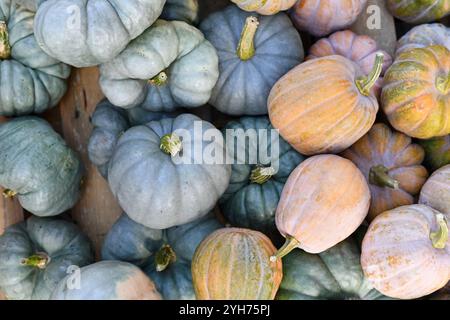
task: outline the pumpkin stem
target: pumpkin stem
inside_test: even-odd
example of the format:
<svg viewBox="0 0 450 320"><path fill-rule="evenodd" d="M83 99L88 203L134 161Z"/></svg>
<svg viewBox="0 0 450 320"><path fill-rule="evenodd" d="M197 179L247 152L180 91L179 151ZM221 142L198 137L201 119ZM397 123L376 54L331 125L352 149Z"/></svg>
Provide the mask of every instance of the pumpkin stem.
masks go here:
<svg viewBox="0 0 450 320"><path fill-rule="evenodd" d="M161 272L165 270L169 265L171 263L175 262L176 260L176 254L170 245L166 244L161 247L161 249L156 253L155 257L156 267L157 272Z"/></svg>
<svg viewBox="0 0 450 320"><path fill-rule="evenodd" d="M361 77L356 80L356 85L358 88L361 94L368 96L370 95L372 87L373 87L380 76L382 72L383 69L384 55L381 51L376 54L375 62L372 70L368 76L366 77Z"/></svg>
<svg viewBox="0 0 450 320"><path fill-rule="evenodd" d="M4 21L0 21L0 59L3 60L9 59L11 55L11 48L9 40L9 36L6 22Z"/></svg>
<svg viewBox="0 0 450 320"><path fill-rule="evenodd" d="M254 40L257 29L259 25L259 20L255 17L247 17L244 27L242 31L240 41L237 50L237 54L240 59L244 61L251 59L255 54Z"/></svg>
<svg viewBox="0 0 450 320"><path fill-rule="evenodd" d="M150 78L149 83L157 86L161 86L165 84L168 80L168 76L166 72L164 70L157 75L151 79Z"/></svg>
<svg viewBox="0 0 450 320"><path fill-rule="evenodd" d="M250 177L250 182L252 183L263 184L269 180L270 180L273 175L275 174L275 169L271 167L264 167L258 166L258 167L252 170Z"/></svg>
<svg viewBox="0 0 450 320"><path fill-rule="evenodd" d="M8 199L15 197L17 194L17 192L10 189L5 189L3 192L3 196Z"/></svg>
<svg viewBox="0 0 450 320"><path fill-rule="evenodd" d="M287 235L285 244L279 249L275 255L270 257L270 261L274 263L277 259L281 259L288 254L293 250L298 247L299 243L299 241L293 237L292 236L288 236Z"/></svg>
<svg viewBox="0 0 450 320"><path fill-rule="evenodd" d="M436 87L442 94L446 95L450 90L450 74L448 75L441 75L436 78Z"/></svg>
<svg viewBox="0 0 450 320"><path fill-rule="evenodd" d="M164 152L171 155L173 157L175 156L181 151L182 147L182 143L180 138L174 133L170 134L167 134L162 137L160 143L160 149Z"/></svg>
<svg viewBox="0 0 450 320"><path fill-rule="evenodd" d="M442 214L437 214L436 217L437 223L439 227L439 230L435 232L431 232L430 237L432 241L433 247L437 249L444 249L448 240L449 235L448 234L448 227L447 222L444 215Z"/></svg>
<svg viewBox="0 0 450 320"><path fill-rule="evenodd" d="M370 184L375 185L382 188L386 187L394 189L399 189L399 182L388 175L389 171L385 166L381 165L376 165L378 166L374 166L370 169L369 176L369 180Z"/></svg>
<svg viewBox="0 0 450 320"><path fill-rule="evenodd" d="M21 261L21 265L25 266L34 267L40 269L45 269L49 263L51 259L50 258L47 254L43 253L36 253L36 254L24 259Z"/></svg>

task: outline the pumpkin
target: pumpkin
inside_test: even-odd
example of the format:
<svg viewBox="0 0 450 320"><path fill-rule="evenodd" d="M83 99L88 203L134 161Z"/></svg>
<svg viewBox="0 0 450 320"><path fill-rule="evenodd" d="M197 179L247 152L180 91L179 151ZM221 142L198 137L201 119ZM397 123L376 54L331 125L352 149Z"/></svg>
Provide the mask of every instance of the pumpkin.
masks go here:
<svg viewBox="0 0 450 320"><path fill-rule="evenodd" d="M42 49L49 55L61 61L79 68L97 65L114 59L128 44L132 40L136 38L156 21L162 12L165 0L132 0L113 2L105 0L47 0L40 5L36 13L36 19L34 28L37 41Z"/></svg>
<svg viewBox="0 0 450 320"><path fill-rule="evenodd" d="M193 115L183 114L173 119L169 118L151 122L143 126L137 126L130 129L121 136L109 164L108 177L110 188L121 206L131 219L150 228L159 229L164 229L191 222L207 214L214 206L229 184L231 172L231 166L225 163L224 158L209 160L210 152L214 151L216 155L225 154L221 133L211 124ZM215 138L213 142L207 141L204 133Z"/></svg>
<svg viewBox="0 0 450 320"><path fill-rule="evenodd" d="M347 0L341 1L319 0L298 0L291 11L291 17L295 24L300 30L304 30L316 37L321 37L329 34L335 31L347 28L354 22L365 6L367 0Z"/></svg>
<svg viewBox="0 0 450 320"><path fill-rule="evenodd" d="M197 299L202 300L273 300L279 287L282 277L282 261L271 261L270 256L274 254L276 249L268 238L260 232L247 229L231 228L224 228L214 232L202 241L195 252L192 262L192 273L194 288Z"/></svg>
<svg viewBox="0 0 450 320"><path fill-rule="evenodd" d="M218 72L218 58L214 47L206 40L200 31L184 22L178 21L169 22L159 19L154 25L130 43L124 51L111 61L100 66L100 84L103 92L111 103L120 107L129 108L141 105L141 107L151 111L172 111L177 107L197 107L207 103L219 76Z"/></svg>
<svg viewBox="0 0 450 320"><path fill-rule="evenodd" d="M183 21L190 24L197 24L199 17L199 7L198 0L167 0L160 18L166 20L176 20Z"/></svg>
<svg viewBox="0 0 450 320"><path fill-rule="evenodd" d="M431 170L434 171L450 163L450 135L445 135L447 136L433 138L428 140L420 140L419 143L425 150L425 157L426 163Z"/></svg>
<svg viewBox="0 0 450 320"><path fill-rule="evenodd" d="M413 24L418 24L425 23L433 21L438 20L450 14L450 0L433 0L429 1L407 0L387 0L387 4L389 9L394 16L399 19L408 23Z"/></svg>
<svg viewBox="0 0 450 320"><path fill-rule="evenodd" d="M392 59L386 51L378 51L378 44L371 38L364 35L358 35L349 30L335 32L327 38L323 38L316 42L310 49L309 55L305 60L310 60L326 56L337 55L343 56L359 65L362 70L365 74L369 74L373 68L376 60L376 56L378 52L382 52L384 55L383 65L381 75L383 75L392 62ZM381 76L373 87L373 89L376 95L379 95L383 80Z"/></svg>
<svg viewBox="0 0 450 320"><path fill-rule="evenodd" d="M223 130L227 147L233 153L229 155L233 160L230 184L219 202L223 214L234 226L250 228L263 232L269 235L275 235L277 232L275 224L275 214L282 189L289 175L304 158L294 150L276 134L267 117L243 117L236 121L229 122ZM250 138L255 131L257 139L247 144L235 143L235 136L228 135L226 131L238 135L245 134ZM256 155L256 160L251 158ZM266 136L260 135L266 132Z"/></svg>
<svg viewBox="0 0 450 320"><path fill-rule="evenodd" d="M94 259L89 240L73 223L53 218L44 218L32 217L27 220L7 228L5 232L0 238L0 270L0 289L7 295L8 299L20 300L29 299L35 300L48 299L60 280L65 277L73 264L80 267L90 264Z"/></svg>
<svg viewBox="0 0 450 320"><path fill-rule="evenodd" d="M34 113L41 113L57 104L65 93L67 89L66 79L70 76L70 67L49 56L39 48L33 30L35 19L34 13L10 0L0 0L0 76L2 87L0 94L0 116L16 116Z"/></svg>
<svg viewBox="0 0 450 320"><path fill-rule="evenodd" d="M368 213L370 201L370 191L364 176L351 161L335 155L318 155L310 158L301 163L290 175L284 187L276 213L276 225L281 234L286 238L286 243L272 259L282 258L295 248L299 248L311 253L320 253L327 250L348 237L360 226Z"/></svg>
<svg viewBox="0 0 450 320"><path fill-rule="evenodd" d="M102 250L102 258L106 260L118 260L137 264L154 281L157 289L166 300L195 300L195 295L192 283L191 263L195 250L202 240L213 231L221 228L221 224L211 215L205 217L188 224L164 230L151 229L136 223L124 214L114 225L106 237Z"/></svg>
<svg viewBox="0 0 450 320"><path fill-rule="evenodd" d="M263 15L270 15L277 14L278 12L287 10L291 8L295 4L296 0L232 0L232 2L236 4L240 9L251 12L256 12Z"/></svg>
<svg viewBox="0 0 450 320"><path fill-rule="evenodd" d="M16 196L23 208L38 216L52 216L60 214L73 206L78 201L83 169L82 164L75 153L67 146L65 142L51 127L45 120L35 117L20 117L7 122L0 125L0 177L0 185L6 189L3 194L7 198Z"/></svg>
<svg viewBox="0 0 450 320"><path fill-rule="evenodd" d="M382 71L383 59L383 53L377 53L374 68L369 75L365 76L363 70L355 63L341 56L329 56L311 60L299 65L284 76L276 83L271 92L268 101L269 114L272 125L280 131L281 136L299 152L306 155L313 155L321 153L339 153L349 147L369 131L375 121L378 108L378 103L372 89Z"/></svg>
<svg viewBox="0 0 450 320"><path fill-rule="evenodd" d="M423 48L434 45L441 45L445 47L450 50L450 29L442 24L438 23L434 23L432 24L425 24L417 26L413 28L402 37L400 38L398 42L396 54L398 55L406 51L416 48Z"/></svg>
<svg viewBox="0 0 450 320"><path fill-rule="evenodd" d="M421 165L424 159L425 154L423 148L416 144L411 144L411 138L401 133L393 131L385 124L376 124L366 135L350 148L341 155L350 160L357 165L368 181L371 194L371 204L368 217L369 220L373 220L376 216L388 210L401 206L415 203L415 197L420 191L428 176L427 170Z"/></svg>
<svg viewBox="0 0 450 320"><path fill-rule="evenodd" d="M398 55L393 64L385 74L381 100L385 114L388 116L389 121L394 128L414 138L425 139L446 135L450 133L450 102L449 98L450 86L450 51L442 46L437 45L409 50Z"/></svg>
<svg viewBox="0 0 450 320"><path fill-rule="evenodd" d="M43 3L43 2L47 0L13 0L20 5L25 7L26 9L31 11L36 12L39 5Z"/></svg>
<svg viewBox="0 0 450 320"><path fill-rule="evenodd" d="M103 261L83 267L79 271L79 288L70 286L76 286L77 282L73 280L71 275L61 280L51 296L51 300L161 300L161 296L155 287L154 283L137 267L130 263L115 261Z"/></svg>
<svg viewBox="0 0 450 320"><path fill-rule="evenodd" d="M367 278L377 290L390 297L404 299L415 299L432 293L445 286L450 279L449 265L450 261L450 242L448 238L448 215L443 214L425 205L410 205L391 210L381 214L371 224L362 244L361 264Z"/></svg>
<svg viewBox="0 0 450 320"><path fill-rule="evenodd" d="M157 121L166 118L175 117L182 113L177 111L173 112L155 112L149 111L139 106L126 110L128 116L128 120L131 126L142 125L152 121Z"/></svg>
<svg viewBox="0 0 450 320"><path fill-rule="evenodd" d="M427 181L421 190L419 203L429 206L443 213L450 215L450 165L446 165L433 173L431 177Z"/></svg>
<svg viewBox="0 0 450 320"><path fill-rule="evenodd" d="M301 38L284 12L271 16L261 16L245 12L234 6L229 6L223 10L212 14L203 21L200 27L206 37L217 50L219 58L219 66L220 74L219 79L212 93L210 104L222 112L231 115L262 115L267 114L267 98L272 87L278 79L304 59L304 53Z"/></svg>

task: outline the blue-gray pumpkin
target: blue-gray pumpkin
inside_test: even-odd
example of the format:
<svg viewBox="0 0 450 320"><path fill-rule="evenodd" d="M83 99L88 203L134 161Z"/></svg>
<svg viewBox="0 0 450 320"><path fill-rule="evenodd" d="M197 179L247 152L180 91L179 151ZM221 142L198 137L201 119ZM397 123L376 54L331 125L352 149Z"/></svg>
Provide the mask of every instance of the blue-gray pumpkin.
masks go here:
<svg viewBox="0 0 450 320"><path fill-rule="evenodd" d="M281 13L271 16L261 16L243 11L234 5L228 7L224 10L212 14L202 22L200 29L204 32L205 36L217 50L219 57L220 76L209 103L222 112L231 115L263 115L268 113L267 104L269 93L274 84L286 73L301 62L305 56L300 36L285 13Z"/></svg>
<svg viewBox="0 0 450 320"><path fill-rule="evenodd" d="M183 21L193 25L197 24L199 17L199 7L198 0L167 0L162 13L160 17L161 19L173 21L174 20Z"/></svg>
<svg viewBox="0 0 450 320"><path fill-rule="evenodd" d="M60 280L62 279L72 270L73 266L82 267L93 262L94 258L89 240L74 224L60 219L31 217L24 222L9 227L0 238L0 288L6 295L8 299L19 300L31 299L35 300L48 299Z"/></svg>
<svg viewBox="0 0 450 320"><path fill-rule="evenodd" d="M423 48L434 45L441 45L445 47L450 50L450 29L444 25L439 23L433 23L429 24L422 24L413 28L409 31L398 41L396 54L397 56L403 52L413 49L418 48Z"/></svg>
<svg viewBox="0 0 450 320"><path fill-rule="evenodd" d="M48 55L39 47L34 34L33 27L35 20L35 14L11 0L0 0L0 81L2 85L0 92L0 115L7 116L16 116L37 113L41 113L50 108L56 106L67 90L66 80L70 74L70 67L56 60Z"/></svg>
<svg viewBox="0 0 450 320"><path fill-rule="evenodd" d="M45 120L35 117L19 117L0 125L0 185L6 189L3 194L6 197L17 197L23 208L38 216L52 216L57 215L71 208L79 198L83 167L75 152L67 146L66 142L52 128Z"/></svg>
<svg viewBox="0 0 450 320"><path fill-rule="evenodd" d="M123 214L108 233L102 249L102 258L106 260L118 260L133 263L142 268L145 273L155 282L156 287L164 299L177 300L195 300L195 295L192 282L191 267L191 261L197 247L204 238L214 231L222 227L212 214L190 223L165 230L150 229L131 220L127 215Z"/></svg>
<svg viewBox="0 0 450 320"><path fill-rule="evenodd" d="M169 112L178 107L192 108L201 106L207 103L219 76L218 61L216 50L198 29L182 21L172 21L158 20L155 24L130 43L124 51L114 59L100 66L100 84L103 92L110 102L117 106L125 108L131 108L139 105L143 108L152 111L160 111Z"/></svg>

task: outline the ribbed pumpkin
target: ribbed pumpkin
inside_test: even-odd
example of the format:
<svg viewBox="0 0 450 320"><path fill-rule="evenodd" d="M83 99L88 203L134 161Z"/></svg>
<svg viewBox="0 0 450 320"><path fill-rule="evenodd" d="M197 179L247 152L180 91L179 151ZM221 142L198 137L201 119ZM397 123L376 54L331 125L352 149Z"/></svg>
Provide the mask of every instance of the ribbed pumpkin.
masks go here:
<svg viewBox="0 0 450 320"><path fill-rule="evenodd" d="M190 24L197 24L199 17L199 7L198 0L167 0L164 7L163 11L160 17L161 19L168 20L172 21L173 20L183 21Z"/></svg>
<svg viewBox="0 0 450 320"><path fill-rule="evenodd" d="M372 223L363 241L362 248L361 262L365 275L378 291L390 297L404 299L415 299L432 293L445 286L450 279L450 241L448 237L448 221L449 217L424 205L412 205L397 208L379 215Z"/></svg>
<svg viewBox="0 0 450 320"><path fill-rule="evenodd" d="M280 260L273 262L269 258L277 251L270 240L262 233L248 229L226 228L215 231L200 244L195 253L192 263L192 272L194 288L197 299L202 300L273 300L282 280L282 264Z"/></svg>
<svg viewBox="0 0 450 320"><path fill-rule="evenodd" d="M433 139L419 141L419 143L425 150L426 158L426 163L431 170L434 171L450 163L450 135L445 135L447 136L433 138Z"/></svg>
<svg viewBox="0 0 450 320"><path fill-rule="evenodd" d="M438 23L431 24L425 24L417 26L412 29L399 39L396 53L397 55L411 49L418 48L422 48L434 45L441 45L445 47L450 50L450 28L448 28L442 24Z"/></svg>
<svg viewBox="0 0 450 320"><path fill-rule="evenodd" d="M421 191L420 196L419 203L429 206L445 214L450 215L450 165L446 165L433 173L431 177L427 181L423 187Z"/></svg>
<svg viewBox="0 0 450 320"><path fill-rule="evenodd" d="M425 154L423 148L416 144L411 144L411 138L401 133L393 131L385 124L376 124L367 134L349 149L344 152L342 156L350 160L357 165L367 179L371 193L371 204L368 217L372 221L377 215L386 211L404 205L409 205L415 202L415 197L420 191L428 176L427 170L421 165L424 159Z"/></svg>
<svg viewBox="0 0 450 320"><path fill-rule="evenodd" d="M412 137L424 139L450 134L450 51L442 46L437 45L409 50L398 55L393 64L385 74L382 95L382 103L384 111L388 117L389 121L394 128Z"/></svg>
<svg viewBox="0 0 450 320"><path fill-rule="evenodd" d="M321 253L347 238L359 227L364 220L368 212L370 203L370 190L364 177L357 167L349 160L333 155L319 155L307 159L292 172L284 187L276 214L276 224L280 232L286 239L286 243L278 252L276 257L281 258L297 247L311 253Z"/></svg>
<svg viewBox="0 0 450 320"><path fill-rule="evenodd" d="M387 0L387 2L389 9L394 16L401 20L411 24L416 24L429 22L433 21L438 20L450 14L450 0Z"/></svg>
<svg viewBox="0 0 450 320"><path fill-rule="evenodd" d="M272 15L277 13L281 11L288 10L295 4L296 0L231 0L243 10L252 12L256 12L263 15Z"/></svg>
<svg viewBox="0 0 450 320"><path fill-rule="evenodd" d="M365 76L363 70L355 63L341 56L332 56L324 57L305 62L289 72L276 83L271 92L268 101L269 115L273 126L280 131L281 136L297 150L302 154L311 155L322 153L337 153L346 149L368 132L374 123L379 106L376 98L371 89L381 74L383 62L383 55L379 52L374 68L369 76Z"/></svg>
<svg viewBox="0 0 450 320"><path fill-rule="evenodd" d="M291 18L299 29L307 31L311 34L318 37L327 35L335 31L343 29L349 26L354 22L365 6L367 0L342 0L338 1L328 0L298 0L291 12Z"/></svg>

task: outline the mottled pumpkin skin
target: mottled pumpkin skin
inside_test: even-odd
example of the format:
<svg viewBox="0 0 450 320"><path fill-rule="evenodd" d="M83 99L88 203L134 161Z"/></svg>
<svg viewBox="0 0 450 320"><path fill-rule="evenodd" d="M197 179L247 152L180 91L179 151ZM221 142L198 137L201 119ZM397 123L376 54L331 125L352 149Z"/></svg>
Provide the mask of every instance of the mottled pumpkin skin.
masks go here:
<svg viewBox="0 0 450 320"><path fill-rule="evenodd" d="M73 289L68 286L71 282L70 275L61 280L51 296L51 300L162 300L161 296L155 287L154 283L137 267L130 263L115 261L103 261L81 268L80 271L80 289Z"/></svg>
<svg viewBox="0 0 450 320"><path fill-rule="evenodd" d="M450 0L387 0L388 7L392 14L399 19L408 23L415 24L425 23L435 21L440 19L450 14Z"/></svg>
<svg viewBox="0 0 450 320"><path fill-rule="evenodd" d="M276 250L269 238L259 232L247 229L225 228L216 231L209 236L200 244L195 253L192 263L192 272L194 288L197 299L202 300L273 300L282 280L282 263L279 259L274 262L269 260Z"/></svg>
<svg viewBox="0 0 450 320"><path fill-rule="evenodd" d="M291 8L295 4L296 0L232 0L239 8L245 11L254 12L264 15L273 15L278 13L278 12L287 10Z"/></svg>
<svg viewBox="0 0 450 320"><path fill-rule="evenodd" d="M160 17L161 19L168 20L172 21L173 20L183 21L187 23L195 25L198 21L199 17L199 7L198 0L167 0L164 7L163 11Z"/></svg>
<svg viewBox="0 0 450 320"><path fill-rule="evenodd" d="M361 94L355 83L356 79L366 75L357 64L341 56L328 56L305 62L290 71L278 81L272 89L268 101L269 114L272 125L280 131L281 136L299 152L306 155L313 155L323 153L338 153L349 147L369 131L375 121L378 105L377 99L373 93L368 96Z"/></svg>
<svg viewBox="0 0 450 320"><path fill-rule="evenodd" d="M412 29L401 38L399 40L397 45L397 49L396 53L397 55L411 49L418 48L422 48L434 45L441 45L445 47L450 50L450 28L448 28L442 24L438 23L434 23L432 24L424 24L417 26Z"/></svg>
<svg viewBox="0 0 450 320"><path fill-rule="evenodd" d="M124 214L121 218L116 222L106 237L102 250L102 259L107 260L117 260L129 262L137 265L154 281L157 289L166 300L195 300L195 295L192 282L191 263L195 250L202 240L212 232L222 227L212 214L188 224L164 230L151 229L136 223ZM171 263L162 271L157 271L155 254L165 245L169 245L174 252L177 260Z"/></svg>
<svg viewBox="0 0 450 320"><path fill-rule="evenodd" d="M385 74L381 100L385 114L388 116L389 121L394 128L414 138L425 139L446 135L450 133L450 92L449 88L438 89L437 82L440 77L449 77L450 71L450 51L441 45L409 50L398 55L393 64Z"/></svg>
<svg viewBox="0 0 450 320"><path fill-rule="evenodd" d="M38 216L52 216L57 215L71 208L79 198L83 167L75 152L70 149L60 135L55 132L45 120L35 117L20 117L0 125L0 176L0 185L16 194L19 201L23 208Z"/></svg>
<svg viewBox="0 0 450 320"><path fill-rule="evenodd" d="M433 173L433 174L427 181L423 187L421 191L420 196L419 203L429 206L443 213L450 215L450 165L446 165Z"/></svg>
<svg viewBox="0 0 450 320"><path fill-rule="evenodd" d="M432 293L443 287L450 279L450 241L448 240L444 249L435 249L430 238L430 233L438 229L436 218L438 212L424 205L412 205L398 208L381 214L372 222L364 238L362 246L361 264L366 276L376 289L388 296L401 299L415 299Z"/></svg>
<svg viewBox="0 0 450 320"><path fill-rule="evenodd" d="M267 99L272 86L287 72L302 61L304 57L304 51L300 36L285 13L281 13L271 16L261 16L243 11L233 5L223 10L212 14L203 21L200 27L207 38L218 51L220 76L211 96L210 103L221 112L232 115L267 115ZM245 61L241 60L237 53L237 49L246 20L249 16L256 16L260 23L254 39L255 55L250 59Z"/></svg>
<svg viewBox="0 0 450 320"><path fill-rule="evenodd" d="M368 217L369 220L373 220L377 215L386 211L400 206L413 204L415 201L415 197L420 191L428 176L426 168L421 165L424 159L425 154L423 148L416 144L412 144L411 138L401 133L393 131L385 124L376 124L367 134L350 148L341 155L356 164L368 181L371 194L371 204ZM374 183L370 183L370 173L372 168L380 165L384 167L388 170L387 175L395 180L399 183L399 189L394 189L387 186L380 186Z"/></svg>
<svg viewBox="0 0 450 320"><path fill-rule="evenodd" d="M44 218L32 217L24 222L9 227L0 238L0 281L0 288L6 295L8 299L19 300L48 300L52 292L56 287L59 281L65 277L70 266L74 265L82 267L94 261L91 245L87 237L72 223L54 218ZM22 260L39 253L45 253L51 259L44 269L23 265Z"/></svg>
<svg viewBox="0 0 450 320"><path fill-rule="evenodd" d="M0 93L0 115L7 116L17 116L43 112L48 109L56 106L67 90L66 80L70 74L70 67L56 60L45 53L39 46L36 40L33 28L35 20L35 14L10 0L0 0L0 21L4 21L9 35L9 43L11 47L11 57L0 61L0 79L2 86Z"/></svg>
<svg viewBox="0 0 450 320"><path fill-rule="evenodd" d="M418 142L425 150L425 155L426 163L431 170L434 171L450 163L450 135L446 135L448 136L439 137L427 140L422 140Z"/></svg>
<svg viewBox="0 0 450 320"><path fill-rule="evenodd" d="M13 0L17 3L23 6L27 9L31 11L36 12L39 5L43 3L43 2L47 0Z"/></svg>
<svg viewBox="0 0 450 320"><path fill-rule="evenodd" d="M315 36L319 37L327 35L335 31L343 29L349 26L354 22L365 6L367 0L343 0L339 1L327 0L298 0L291 12L291 17L295 24L300 30L304 30Z"/></svg>

